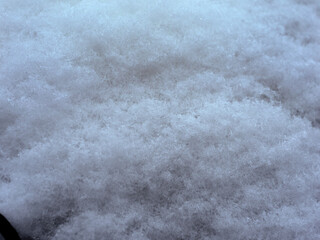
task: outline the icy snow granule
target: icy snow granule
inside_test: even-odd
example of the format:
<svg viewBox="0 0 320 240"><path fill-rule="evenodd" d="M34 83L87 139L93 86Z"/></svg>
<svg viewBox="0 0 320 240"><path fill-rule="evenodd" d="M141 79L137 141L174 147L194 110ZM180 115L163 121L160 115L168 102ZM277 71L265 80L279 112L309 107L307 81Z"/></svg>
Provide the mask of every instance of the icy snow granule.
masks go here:
<svg viewBox="0 0 320 240"><path fill-rule="evenodd" d="M180 1L158 0L153 1L105 0L0 0L0 212L9 218L23 237L48 240L109 240L248 239L320 239L320 6L318 0L190 0Z"/></svg>

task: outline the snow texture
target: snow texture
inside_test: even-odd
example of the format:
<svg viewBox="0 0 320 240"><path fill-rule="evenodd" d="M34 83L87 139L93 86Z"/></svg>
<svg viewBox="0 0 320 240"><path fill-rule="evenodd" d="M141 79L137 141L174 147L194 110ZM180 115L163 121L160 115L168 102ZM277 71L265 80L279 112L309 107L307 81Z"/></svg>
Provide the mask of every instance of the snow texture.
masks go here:
<svg viewBox="0 0 320 240"><path fill-rule="evenodd" d="M0 0L0 210L12 223L23 237L45 240L209 240L320 239L320 0L188 0L180 1L158 0Z"/></svg>

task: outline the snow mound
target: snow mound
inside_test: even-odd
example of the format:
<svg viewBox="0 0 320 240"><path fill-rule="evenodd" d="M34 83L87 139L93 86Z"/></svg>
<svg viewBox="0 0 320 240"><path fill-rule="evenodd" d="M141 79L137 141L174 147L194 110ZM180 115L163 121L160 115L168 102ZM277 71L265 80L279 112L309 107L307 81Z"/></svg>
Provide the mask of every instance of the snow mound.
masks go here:
<svg viewBox="0 0 320 240"><path fill-rule="evenodd" d="M10 219L22 236L36 239L65 240L129 239L133 240L222 239L320 239L320 3L316 0L188 0L175 2L167 0L90 0L1 0L0 8L0 211Z"/></svg>

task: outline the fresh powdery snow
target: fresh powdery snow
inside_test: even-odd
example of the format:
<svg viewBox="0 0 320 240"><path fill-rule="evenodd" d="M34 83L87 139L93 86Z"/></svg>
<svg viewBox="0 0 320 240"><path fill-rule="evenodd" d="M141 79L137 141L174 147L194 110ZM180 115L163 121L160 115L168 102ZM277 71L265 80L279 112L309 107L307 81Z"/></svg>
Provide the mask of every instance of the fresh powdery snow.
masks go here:
<svg viewBox="0 0 320 240"><path fill-rule="evenodd" d="M23 239L46 240L285 240L320 240L320 0L314 0L89 0L0 0L0 212L10 220Z"/></svg>

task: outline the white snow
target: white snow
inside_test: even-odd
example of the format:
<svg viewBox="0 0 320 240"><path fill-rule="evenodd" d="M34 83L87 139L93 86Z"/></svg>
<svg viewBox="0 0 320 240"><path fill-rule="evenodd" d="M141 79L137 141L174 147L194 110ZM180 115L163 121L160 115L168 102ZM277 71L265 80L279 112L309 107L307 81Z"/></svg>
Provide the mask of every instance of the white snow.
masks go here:
<svg viewBox="0 0 320 240"><path fill-rule="evenodd" d="M186 0L182 1L152 0L0 0L0 211L11 220L21 235L39 239L62 240L114 240L243 239L302 239L315 240L320 238L320 2L316 0Z"/></svg>

